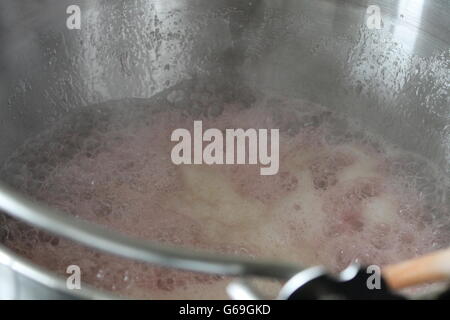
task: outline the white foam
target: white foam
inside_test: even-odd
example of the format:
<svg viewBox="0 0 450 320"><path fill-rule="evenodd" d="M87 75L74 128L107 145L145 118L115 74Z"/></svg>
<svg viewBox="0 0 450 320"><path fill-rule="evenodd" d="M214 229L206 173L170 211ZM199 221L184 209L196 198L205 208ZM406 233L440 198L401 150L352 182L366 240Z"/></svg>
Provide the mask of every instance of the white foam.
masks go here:
<svg viewBox="0 0 450 320"><path fill-rule="evenodd" d="M94 128L78 147L75 142L73 155L62 161L51 159L52 151L41 161L30 166L31 160L22 160L23 166L10 171L17 187L52 205L86 220L101 224L130 235L150 240L226 253L291 261L304 266L322 264L336 272L352 261L370 264L386 264L415 256L446 244L438 222L428 223L425 200L407 175L391 170L395 163L399 169L407 166L398 161L399 153L380 141L382 153L363 139L347 139L353 131L344 130L342 135L327 139L333 128L333 117L323 116L323 108L301 101L287 101L293 108L254 107L247 110L235 105L227 105L220 117L203 117L204 128L281 128L280 147L280 170L277 176L260 176L258 166L174 166L170 159L170 134L174 128L191 127L194 118L170 111L148 115L139 111L136 117L141 121L122 126L120 116L101 130ZM67 265L78 264L83 272L83 280L96 286L126 295L157 298L224 298L227 279L153 267L94 252L71 242L21 227L19 223L9 222L6 244L38 263L63 274ZM74 137L69 135L53 148L67 148L67 142Z"/></svg>

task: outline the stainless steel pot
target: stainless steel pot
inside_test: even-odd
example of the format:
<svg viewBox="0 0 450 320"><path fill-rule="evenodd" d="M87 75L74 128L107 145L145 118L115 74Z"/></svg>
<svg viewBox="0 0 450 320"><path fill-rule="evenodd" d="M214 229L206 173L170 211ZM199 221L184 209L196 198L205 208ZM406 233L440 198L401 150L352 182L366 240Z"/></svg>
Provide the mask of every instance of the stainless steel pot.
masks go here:
<svg viewBox="0 0 450 320"><path fill-rule="evenodd" d="M0 163L4 160L23 142L46 128L71 110L110 100L133 97L148 98L184 80L200 76L229 79L260 90L269 90L290 96L304 98L344 112L349 112L372 130L390 141L430 159L449 176L450 172L450 106L449 102L450 4L447 0L401 0L397 1L325 0L312 1L302 0L185 0L81 1L55 0L29 1L3 0L0 5L0 134ZM0 189L0 209L31 223L98 248L133 258L187 269L238 275L247 274L287 278L299 270L296 266L239 260L174 250L125 238L73 220L29 201L3 185ZM67 291L64 281L28 262L0 245L0 298L101 298L110 296L90 289ZM69 29L66 24L68 5L78 5L81 10L81 29ZM374 13L372 5L378 6L382 19L380 29L371 23Z"/></svg>

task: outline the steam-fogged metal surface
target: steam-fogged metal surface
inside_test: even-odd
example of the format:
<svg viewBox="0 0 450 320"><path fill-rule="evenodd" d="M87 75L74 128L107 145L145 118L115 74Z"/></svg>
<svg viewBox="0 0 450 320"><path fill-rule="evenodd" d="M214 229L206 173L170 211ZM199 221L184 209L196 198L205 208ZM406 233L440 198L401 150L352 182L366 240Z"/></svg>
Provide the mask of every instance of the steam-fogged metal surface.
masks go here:
<svg viewBox="0 0 450 320"><path fill-rule="evenodd" d="M82 13L81 30L68 30L65 26L67 1L42 1L33 5L27 2L2 1L1 38L3 45L1 67L2 130L13 132L0 148L3 158L19 143L33 132L39 130L69 109L113 99L128 97L148 97L184 79L200 74L218 77L236 76L257 88L262 87L307 98L327 106L346 110L358 115L369 124L403 145L435 159L448 171L448 89L449 83L448 68L450 28L448 24L448 1L418 1L422 5L406 6L404 1L379 1L383 20L383 30L369 30L365 25L367 1L315 1L215 1L90 1L80 2Z"/></svg>
<svg viewBox="0 0 450 320"><path fill-rule="evenodd" d="M390 1L316 1L212 0L182 1L172 0L150 1L141 0L131 1L77 1L82 13L81 30L67 30L66 25L66 9L73 1L46 0L33 2L27 1L5 0L0 3L0 133L4 138L0 140L0 161L4 160L15 148L72 109L110 100L132 97L147 98L184 80L204 76L248 85L253 88L299 97L350 113L369 128L381 134L388 140L431 159L449 175L450 171L450 110L449 91L450 27L450 3L446 0ZM380 5L383 21L381 30L369 30L366 25L366 9L371 4Z"/></svg>

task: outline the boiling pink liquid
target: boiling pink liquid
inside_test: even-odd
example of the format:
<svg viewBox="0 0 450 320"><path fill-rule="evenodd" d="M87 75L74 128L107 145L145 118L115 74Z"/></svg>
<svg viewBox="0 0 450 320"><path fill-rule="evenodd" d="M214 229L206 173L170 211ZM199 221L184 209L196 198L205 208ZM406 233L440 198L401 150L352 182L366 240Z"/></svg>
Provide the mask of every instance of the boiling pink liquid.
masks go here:
<svg viewBox="0 0 450 320"><path fill-rule="evenodd" d="M129 235L158 242L250 257L260 257L296 263L303 266L323 264L335 273L353 262L383 265L413 257L443 246L448 236L430 216L423 193L419 193L410 168L415 158L390 146L356 134L349 127L338 133L333 132L333 119L323 108L300 101L284 101L275 109L261 101L259 108L242 109L240 105L227 105L223 113L216 117L190 117L174 111L159 112L131 125L120 126L120 118L110 123L107 130L94 130L71 159L49 168L45 178L28 192L39 199L85 220L100 224ZM127 296L151 298L225 298L225 287L229 280L223 277L164 269L98 253L69 241L55 237L10 221L5 243L35 262L63 275L68 265L80 265L83 282ZM280 128L280 170L276 176L260 176L259 165L173 165L169 155L174 144L170 140L171 132L177 128L192 129L194 120L203 119L203 128ZM19 187L26 190L31 181L25 175Z"/></svg>

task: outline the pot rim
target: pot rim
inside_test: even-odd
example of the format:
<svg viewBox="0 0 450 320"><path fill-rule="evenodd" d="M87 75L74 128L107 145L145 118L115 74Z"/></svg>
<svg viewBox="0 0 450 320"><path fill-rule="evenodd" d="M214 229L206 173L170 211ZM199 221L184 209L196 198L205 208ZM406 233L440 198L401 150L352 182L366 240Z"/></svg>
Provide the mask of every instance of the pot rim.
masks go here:
<svg viewBox="0 0 450 320"><path fill-rule="evenodd" d="M86 246L121 257L161 266L189 271L240 277L249 276L287 280L304 269L297 265L267 260L243 258L234 256L208 253L188 248L167 246L126 236L97 225L92 224L32 200L0 182L0 209L11 216L34 226ZM68 291L63 280L50 272L19 256L0 243L0 263L9 266L14 270L27 276L49 287L59 290ZM106 297L96 289L89 289L85 292L80 292L80 296L94 299Z"/></svg>

